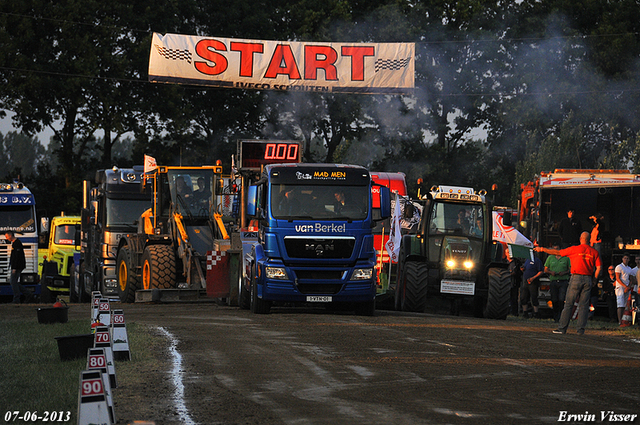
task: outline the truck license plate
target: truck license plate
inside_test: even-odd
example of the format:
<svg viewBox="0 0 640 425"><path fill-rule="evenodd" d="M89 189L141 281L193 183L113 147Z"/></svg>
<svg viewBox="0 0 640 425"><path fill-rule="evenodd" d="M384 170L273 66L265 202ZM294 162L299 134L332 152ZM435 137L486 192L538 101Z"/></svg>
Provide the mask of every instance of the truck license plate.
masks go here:
<svg viewBox="0 0 640 425"><path fill-rule="evenodd" d="M306 299L307 302L314 302L325 303L332 302L332 297L330 296L307 296Z"/></svg>
<svg viewBox="0 0 640 425"><path fill-rule="evenodd" d="M465 281L443 280L442 279L441 284L440 292L443 293L455 294L466 295L475 295L475 282Z"/></svg>

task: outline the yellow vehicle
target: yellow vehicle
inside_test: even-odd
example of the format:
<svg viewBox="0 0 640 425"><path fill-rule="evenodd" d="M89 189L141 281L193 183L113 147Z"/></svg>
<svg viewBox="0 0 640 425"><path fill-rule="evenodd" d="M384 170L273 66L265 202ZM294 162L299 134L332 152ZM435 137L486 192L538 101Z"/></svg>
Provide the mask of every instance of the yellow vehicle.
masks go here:
<svg viewBox="0 0 640 425"><path fill-rule="evenodd" d="M120 238L116 258L116 267L118 279L118 294L121 302L135 302L137 291L187 289L199 292L206 290L207 256L213 250L217 240L229 239L221 216L216 212L215 197L221 181L222 165L210 166L161 166L144 174L144 190L151 195L150 209L141 215L136 233L125 234Z"/></svg>
<svg viewBox="0 0 640 425"><path fill-rule="evenodd" d="M41 292L41 301L44 303L50 303L55 301L59 297L64 297L68 299L70 284L70 270L73 264L74 254L80 252L80 246L76 246L80 229L81 218L78 216L56 216L51 220L48 241L48 246L44 254L40 272L42 289Z"/></svg>

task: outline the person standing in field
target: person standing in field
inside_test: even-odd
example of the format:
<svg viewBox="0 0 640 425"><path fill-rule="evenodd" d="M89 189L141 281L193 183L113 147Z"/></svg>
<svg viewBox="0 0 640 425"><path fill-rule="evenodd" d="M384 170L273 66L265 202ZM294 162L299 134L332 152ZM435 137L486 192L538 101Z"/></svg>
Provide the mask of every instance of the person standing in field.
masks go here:
<svg viewBox="0 0 640 425"><path fill-rule="evenodd" d="M622 259L622 263L618 264L615 269L616 278L615 285L615 290L617 309L618 323L621 323L629 292L632 288L631 280L631 276L633 276L633 270L629 265L630 257L628 253L624 253Z"/></svg>
<svg viewBox="0 0 640 425"><path fill-rule="evenodd" d="M570 276L570 260L568 257L564 257L557 255L551 255L547 257L544 265L545 273L549 275L551 299L552 303L554 321L558 324L563 309ZM552 248L558 250L559 246L558 244L554 244Z"/></svg>
<svg viewBox="0 0 640 425"><path fill-rule="evenodd" d="M579 300L577 324L577 333L580 335L584 334L585 329L588 319L590 303L590 297L591 289L600 274L601 268L601 261L599 253L589 245L590 241L590 232L583 232L580 236L580 245L572 246L560 250L541 247L534 247L535 251L540 252L544 252L551 255L558 255L569 257L571 264L571 275L564 306L560 319L558 329L554 330L553 333L562 334L566 333L572 314L572 308L576 300Z"/></svg>
<svg viewBox="0 0 640 425"><path fill-rule="evenodd" d="M13 294L13 303L16 304L20 303L21 294L25 295L25 301L27 302L31 300L33 296L29 290L19 282L22 270L26 267L26 261L22 242L16 237L13 231L10 230L5 233L6 240L12 245L10 260L10 268L11 272L10 279L10 283Z"/></svg>
<svg viewBox="0 0 640 425"><path fill-rule="evenodd" d="M520 290L520 301L524 318L534 317L539 319L539 302L538 298L539 294L539 279L544 273L544 266L540 259L534 255L532 259L525 260L522 266L522 282ZM528 310L528 303L531 303L533 310L533 316L530 316Z"/></svg>

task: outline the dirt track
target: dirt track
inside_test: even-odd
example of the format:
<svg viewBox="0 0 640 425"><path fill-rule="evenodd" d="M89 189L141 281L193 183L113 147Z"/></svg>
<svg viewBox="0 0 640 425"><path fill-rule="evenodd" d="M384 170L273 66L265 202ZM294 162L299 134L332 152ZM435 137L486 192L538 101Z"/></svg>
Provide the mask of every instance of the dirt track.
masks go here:
<svg viewBox="0 0 640 425"><path fill-rule="evenodd" d="M257 316L240 309L207 304L122 305L127 322L148 325L167 341L166 349L158 353L158 364L147 372L148 382L127 382L124 376L114 397L119 424L137 420L153 420L157 424L197 423L202 424L422 424L445 423L483 424L556 423L563 415L594 414L583 423L602 423L601 412L640 414L640 388L637 384L640 370L640 345L614 331L588 331L579 337L571 327L568 335L554 335L552 321L493 321L463 317L427 315L402 315L383 311L375 317L361 317L348 313L298 309L275 309L271 315ZM72 312L86 318L88 306L73 306ZM623 377L630 377L633 384L624 386ZM170 350L173 337L178 357Z"/></svg>

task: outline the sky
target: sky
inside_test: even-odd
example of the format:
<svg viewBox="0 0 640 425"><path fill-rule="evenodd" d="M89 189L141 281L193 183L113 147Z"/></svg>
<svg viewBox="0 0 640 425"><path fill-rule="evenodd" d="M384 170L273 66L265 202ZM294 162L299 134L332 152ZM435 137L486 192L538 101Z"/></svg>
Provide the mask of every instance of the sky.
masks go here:
<svg viewBox="0 0 640 425"><path fill-rule="evenodd" d="M14 128L12 124L12 120L11 116L13 115L10 111L5 111L8 115L4 118L0 118L0 132L4 135L12 131L18 131L18 129ZM47 128L47 129L41 132L36 135L42 145L47 146L50 138L54 134L51 130Z"/></svg>

